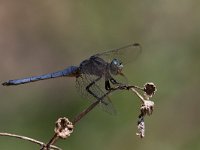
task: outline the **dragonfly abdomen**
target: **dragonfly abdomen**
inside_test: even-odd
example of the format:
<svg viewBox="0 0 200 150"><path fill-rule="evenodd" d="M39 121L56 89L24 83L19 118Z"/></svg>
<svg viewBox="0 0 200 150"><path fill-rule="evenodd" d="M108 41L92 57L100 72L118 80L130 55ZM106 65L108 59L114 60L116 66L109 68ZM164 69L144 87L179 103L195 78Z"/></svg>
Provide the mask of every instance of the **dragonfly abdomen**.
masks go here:
<svg viewBox="0 0 200 150"><path fill-rule="evenodd" d="M66 76L69 77L74 77L78 76L79 69L80 68L75 66L71 66L63 70L55 72L42 75L30 77L20 79L10 80L6 82L5 82L1 84L5 86L16 85L25 84L27 83L34 82L38 81L43 80L54 78Z"/></svg>

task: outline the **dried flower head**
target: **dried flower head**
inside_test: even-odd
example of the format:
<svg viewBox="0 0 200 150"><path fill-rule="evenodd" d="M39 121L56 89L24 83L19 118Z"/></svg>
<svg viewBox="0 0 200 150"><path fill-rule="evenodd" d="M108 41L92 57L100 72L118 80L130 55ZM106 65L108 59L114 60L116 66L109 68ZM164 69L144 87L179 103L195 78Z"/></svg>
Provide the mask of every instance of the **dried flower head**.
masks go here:
<svg viewBox="0 0 200 150"><path fill-rule="evenodd" d="M141 112L139 116L138 117L138 124L137 122L138 133L135 134L141 138L144 138L145 134L145 125L144 118L147 114L148 115L150 116L153 112L154 106L154 102L149 100L145 100L142 102L145 102L141 105L140 109L140 113Z"/></svg>
<svg viewBox="0 0 200 150"><path fill-rule="evenodd" d="M63 138L67 138L73 131L73 125L68 119L64 117L65 118L59 118L56 122L56 126L54 130L54 131L57 135L58 137Z"/></svg>
<svg viewBox="0 0 200 150"><path fill-rule="evenodd" d="M155 93L157 90L155 85L153 84L155 83L150 82L148 84L147 82L144 86L144 92L145 92L147 96L152 97Z"/></svg>
<svg viewBox="0 0 200 150"><path fill-rule="evenodd" d="M142 115L145 116L147 113L147 115L151 115L153 113L154 107L154 102L149 100L144 100L144 104L142 104L140 110Z"/></svg>
<svg viewBox="0 0 200 150"><path fill-rule="evenodd" d="M135 134L141 138L144 138L145 134L145 129L144 116L140 116L139 118L137 127L139 132Z"/></svg>

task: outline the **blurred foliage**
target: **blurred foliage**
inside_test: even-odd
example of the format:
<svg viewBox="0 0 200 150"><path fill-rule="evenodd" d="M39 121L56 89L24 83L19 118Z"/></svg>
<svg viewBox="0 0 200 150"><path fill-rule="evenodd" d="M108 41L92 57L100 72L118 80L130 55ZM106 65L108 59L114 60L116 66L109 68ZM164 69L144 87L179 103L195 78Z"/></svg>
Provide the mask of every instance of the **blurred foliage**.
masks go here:
<svg viewBox="0 0 200 150"><path fill-rule="evenodd" d="M73 149L118 150L123 149L130 150L134 149L163 150L195 150L200 149L199 141L200 137L199 101L200 97L198 93L200 78L200 50L200 0L157 0L151 1L143 0L107 1L103 0L99 1L88 0L84 1L54 0L23 0L13 1L0 0L0 56L1 82L10 79L42 74L57 70L63 69L71 65L77 65L83 60L91 55L104 50L116 48L130 43L134 41L139 42L144 49L138 60L131 64L124 70L131 83L142 85L148 81L154 82L157 86L158 91L154 97L156 105L154 115L146 119L146 139L140 140L135 136L139 102L137 98L128 92L118 92L111 97L118 111L118 115L113 117L97 109L94 110L77 125L70 139L58 141L57 145L64 149ZM31 84L13 87L0 87L1 104L0 109L0 132L9 132L32 137L47 142L53 133L54 123L58 117L66 116L72 118L90 104L88 101L80 97L75 88L75 78L61 78ZM0 137L0 149L8 150L15 149L38 149L37 145L9 138Z"/></svg>

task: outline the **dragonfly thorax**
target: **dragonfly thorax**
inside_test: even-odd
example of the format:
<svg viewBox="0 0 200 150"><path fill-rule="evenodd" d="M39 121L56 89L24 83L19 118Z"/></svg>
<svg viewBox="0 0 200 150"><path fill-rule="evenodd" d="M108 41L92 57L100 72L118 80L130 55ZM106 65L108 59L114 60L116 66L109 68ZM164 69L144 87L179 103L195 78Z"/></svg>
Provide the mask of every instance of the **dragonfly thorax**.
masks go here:
<svg viewBox="0 0 200 150"><path fill-rule="evenodd" d="M116 75L120 74L122 72L123 66L121 61L117 59L113 59L111 62L109 67L110 71L111 74Z"/></svg>

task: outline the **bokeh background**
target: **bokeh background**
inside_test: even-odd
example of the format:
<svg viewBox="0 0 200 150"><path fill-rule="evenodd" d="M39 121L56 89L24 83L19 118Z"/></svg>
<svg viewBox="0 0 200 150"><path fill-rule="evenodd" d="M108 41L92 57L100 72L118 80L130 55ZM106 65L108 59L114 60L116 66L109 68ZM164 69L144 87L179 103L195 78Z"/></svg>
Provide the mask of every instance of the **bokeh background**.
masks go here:
<svg viewBox="0 0 200 150"><path fill-rule="evenodd" d="M124 70L130 82L141 86L148 81L154 82L157 86L158 91L153 98L156 104L154 114L146 119L146 137L141 140L135 135L137 130L136 125L140 103L137 97L129 92L118 92L110 96L118 112L118 116L111 116L97 108L87 115L76 127L71 137L66 140L61 140L56 143L60 148L71 150L86 150L90 149L101 150L119 150L123 149L130 150L134 149L141 150L147 149L152 150L200 150L200 116L200 98L199 94L200 76L200 0L184 0L180 1L174 0L126 0L122 1L106 0L97 1L89 0L82 1L56 0L20 0L16 1L6 0L0 0L0 81L42 74L63 69L71 65L76 65L91 55L104 50L116 48L134 42L139 42L143 48L142 53L138 59ZM83 99L76 91L74 78L60 78L26 85L11 87L0 87L0 132L8 132L31 137L46 142L53 134L54 123L58 117L66 116L71 119L90 104L87 100ZM37 145L28 142L0 136L0 149L8 150L19 149L40 149Z"/></svg>

